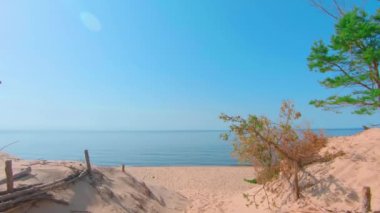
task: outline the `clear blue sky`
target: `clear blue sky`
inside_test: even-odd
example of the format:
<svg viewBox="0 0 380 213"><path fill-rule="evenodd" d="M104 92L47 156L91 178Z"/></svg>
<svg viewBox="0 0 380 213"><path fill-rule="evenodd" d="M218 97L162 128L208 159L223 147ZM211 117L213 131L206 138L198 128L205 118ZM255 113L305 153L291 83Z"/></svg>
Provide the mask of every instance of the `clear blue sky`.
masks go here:
<svg viewBox="0 0 380 213"><path fill-rule="evenodd" d="M326 97L335 92L321 87L318 83L322 76L308 71L306 59L313 41L328 38L333 31L334 21L311 6L307 0L284 1L280 0L253 0L241 1L203 0L181 1L174 0L156 1L114 0L110 1L50 0L23 1L3 0L0 4L0 78L3 83L0 87L0 129L49 129L148 130L211 129L224 129L228 126L217 118L221 112L235 115L262 114L276 119L282 99L292 99L303 114L303 122L310 123L313 127L332 128L359 127L364 124L375 123L379 120L379 114L372 116L356 116L349 113L337 114L317 109L307 104L310 99ZM373 0L368 0L367 10L374 11L379 3Z"/></svg>

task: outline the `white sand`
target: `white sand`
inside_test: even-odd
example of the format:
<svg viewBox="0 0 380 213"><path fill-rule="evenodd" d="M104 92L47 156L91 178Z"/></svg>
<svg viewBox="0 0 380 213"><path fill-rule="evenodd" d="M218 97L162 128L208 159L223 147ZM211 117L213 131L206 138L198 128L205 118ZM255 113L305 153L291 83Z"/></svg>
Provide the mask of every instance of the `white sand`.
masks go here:
<svg viewBox="0 0 380 213"><path fill-rule="evenodd" d="M189 199L191 203L187 208L187 212L271 212L275 211L286 212L335 212L360 211L361 193L363 186L370 186L372 193L372 209L380 211L380 128L363 131L355 136L330 138L327 147L322 150L321 155L327 152L332 153L342 150L346 154L326 163L317 163L306 168L316 179L301 177L301 185L314 182L314 185L306 188L302 191L304 198L294 203L292 199L291 189L286 180L279 180L271 184L276 191L267 191L266 195L262 189L255 197L258 205L257 209L254 204L247 207L248 201L242 197L243 193L253 194L263 186L249 184L243 181L244 178L252 178L254 174L253 169L248 167L185 167L127 168L131 174L148 183L155 185L160 185L180 193ZM271 208L268 207L267 195Z"/></svg>
<svg viewBox="0 0 380 213"><path fill-rule="evenodd" d="M102 212L243 212L332 212L359 211L362 186L371 186L373 210L380 210L380 129L371 129L350 137L339 137L331 138L327 147L323 149L322 153L328 152L332 153L342 150L347 154L326 163L317 163L305 168L309 173L313 175L315 179L305 176L301 178L301 185L305 186L302 192L303 198L296 202L291 201L292 193L286 181L281 179L270 184L273 190L262 190L257 193L256 200L258 206L252 205L247 207L247 200L242 197L243 193L253 194L263 186L246 183L243 179L252 179L255 171L250 167L126 167L127 173L122 173L120 168L95 168L104 174L101 183L95 189L87 178L65 188L52 192L56 197L68 201L70 205L63 205L45 201L26 205L13 212L64 212L77 211ZM79 162L59 162L27 161L13 158L15 172L30 165L32 166L32 176L16 181L16 186L35 183L52 181L63 177L71 172L70 166L77 168L84 168ZM4 171L4 160L12 158L5 154L0 154L0 170ZM5 189L4 184L0 186L0 191ZM0 173L0 178L4 177L4 173ZM269 198L270 210L266 198ZM306 187L310 183L314 183Z"/></svg>
<svg viewBox="0 0 380 213"><path fill-rule="evenodd" d="M187 208L187 212L223 212L229 202L229 198L236 196L242 197L242 193L250 189L253 185L244 181L244 179L253 179L255 174L253 167L128 167L127 171L137 178L151 185L160 185L174 191L178 192L188 198L191 203Z"/></svg>
<svg viewBox="0 0 380 213"><path fill-rule="evenodd" d="M271 184L276 193L267 191L271 207L271 211L290 212L360 212L360 208L362 199L362 187L367 186L371 187L372 197L372 210L380 211L380 128L377 128L364 131L356 135L348 137L340 137L330 138L327 147L322 150L322 153L334 153L341 150L346 154L327 163L317 163L309 166L305 169L316 178L301 178L301 186L310 183L315 184L304 188L301 194L305 197L297 202L291 202L292 193L286 180L279 180ZM227 212L249 212L241 206L247 201L238 197L234 197L231 205L225 208ZM259 205L258 210L263 211L269 211L266 199L266 195L261 191L257 196ZM250 194L254 194L262 186L257 186L248 191ZM273 201L277 206L277 208L273 207Z"/></svg>
<svg viewBox="0 0 380 213"><path fill-rule="evenodd" d="M149 187L128 174L123 172L119 169L113 168L94 168L100 172L105 176L94 175L96 186L86 177L75 183L68 186L51 192L56 198L69 202L69 206L48 201L44 201L36 203L30 203L10 212L47 213L88 212L183 212L188 203L186 198L177 193L169 191L161 187ZM14 174L21 170L21 168L32 167L32 175L15 181L15 187L37 183L46 183L63 178L72 172L70 167L80 168L84 168L82 164L78 162L70 162L26 161L10 157L6 154L0 154L0 170L4 171L4 161L12 158ZM2 184L0 190L5 190L5 184ZM0 178L4 178L4 173L2 172Z"/></svg>

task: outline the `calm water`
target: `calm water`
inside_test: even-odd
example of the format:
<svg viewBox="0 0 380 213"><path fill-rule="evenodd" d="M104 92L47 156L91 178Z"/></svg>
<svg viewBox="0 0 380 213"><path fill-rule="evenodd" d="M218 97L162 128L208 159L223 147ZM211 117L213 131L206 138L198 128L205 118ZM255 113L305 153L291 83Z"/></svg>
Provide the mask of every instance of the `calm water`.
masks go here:
<svg viewBox="0 0 380 213"><path fill-rule="evenodd" d="M0 145L1 147L14 141L18 142L6 148L5 151L24 159L69 160L83 160L83 150L88 148L92 162L98 165L121 165L122 163L133 166L153 166L176 165L237 165L238 163L230 154L232 150L231 144L220 139L220 135L224 131L131 131L113 132L91 131L0 131ZM330 136L352 135L362 130L361 129L329 129L324 132Z"/></svg>

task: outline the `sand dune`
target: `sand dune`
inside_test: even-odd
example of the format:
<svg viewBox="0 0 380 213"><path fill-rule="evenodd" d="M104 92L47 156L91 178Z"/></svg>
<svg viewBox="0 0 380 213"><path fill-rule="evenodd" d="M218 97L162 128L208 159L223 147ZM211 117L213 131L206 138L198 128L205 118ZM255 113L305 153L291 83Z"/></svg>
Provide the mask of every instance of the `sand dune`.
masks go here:
<svg viewBox="0 0 380 213"><path fill-rule="evenodd" d="M302 192L303 198L296 202L292 201L291 189L286 180L280 179L265 187L248 183L243 180L254 178L254 170L250 167L127 167L125 173L119 168L104 168L96 167L93 181L86 177L79 181L66 187L55 190L51 193L57 198L67 201L69 205L60 204L49 201L44 201L26 204L10 212L140 212L303 212L344 212L348 211L359 212L362 186L371 186L372 194L372 206L374 210L380 210L380 129L371 129L350 137L338 137L330 138L327 147L323 149L322 153L333 153L341 150L346 154L329 162L310 165L306 169L312 176L305 175L301 177ZM12 158L15 173L25 167L32 166L32 175L15 182L16 187L27 184L51 182L72 173L72 168L83 169L83 165L79 162L57 161L27 161L11 157L6 154L0 154L0 169L4 171L4 161ZM243 197L243 193L256 194L256 202L248 206L248 201ZM0 190L5 190L5 184L1 184ZM2 172L0 178L5 177Z"/></svg>
<svg viewBox="0 0 380 213"><path fill-rule="evenodd" d="M116 168L95 168L92 180L86 177L77 182L66 187L51 191L56 199L67 201L69 205L61 204L49 201L44 201L36 203L30 203L22 206L9 212L48 213L54 212L56 213L79 212L183 212L187 204L187 199L183 196L175 192L166 189L162 187L149 187L143 182L139 181L131 175ZM81 169L84 166L79 162L64 162L42 161L26 161L10 157L3 153L0 158L3 161L10 158L13 159L13 163L14 173L29 166L32 166L32 175L19 180L15 181L15 187L37 183L47 183L64 177L71 173L73 168ZM0 162L0 169L4 171L4 163ZM5 184L1 184L1 190L5 190ZM2 173L0 178L5 177Z"/></svg>
<svg viewBox="0 0 380 213"><path fill-rule="evenodd" d="M322 154L327 152L332 153L342 150L346 154L327 163L318 163L311 165L306 169L313 177L302 177L301 182L303 199L301 199L297 202L292 202L290 185L285 180L281 179L270 184L272 189L267 190L267 195L261 190L257 195L259 205L256 211L298 212L360 212L360 207L362 199L362 189L365 185L371 187L372 197L372 210L380 211L380 129L378 128L364 131L356 135L348 137L338 137L330 138L327 147L322 150ZM226 207L226 212L250 212L246 209L240 207L248 202L238 196L233 198L230 206ZM260 186L255 186L246 193L253 194L262 188ZM265 197L269 197L270 209L268 203ZM253 204L252 208L255 208Z"/></svg>

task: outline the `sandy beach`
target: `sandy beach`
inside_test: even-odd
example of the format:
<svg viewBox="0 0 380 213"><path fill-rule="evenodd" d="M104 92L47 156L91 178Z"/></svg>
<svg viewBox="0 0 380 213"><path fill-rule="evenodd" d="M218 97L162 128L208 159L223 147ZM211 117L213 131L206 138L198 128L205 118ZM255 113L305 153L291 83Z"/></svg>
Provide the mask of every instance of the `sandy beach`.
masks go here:
<svg viewBox="0 0 380 213"><path fill-rule="evenodd" d="M242 196L242 192L246 191L252 188L252 184L246 182L244 179L253 179L255 174L253 167L242 167L237 167L131 167L127 168L128 172L137 178L149 184L163 186L168 189L179 193L187 197L190 203L187 208L187 212L225 212L225 208L230 202L228 199L235 196Z"/></svg>
<svg viewBox="0 0 380 213"><path fill-rule="evenodd" d="M120 0L106 1L52 0L28 1L0 0L0 212L15 213L380 213L380 0L362 1L327 0L279 1L218 1L158 1Z"/></svg>
<svg viewBox="0 0 380 213"><path fill-rule="evenodd" d="M267 192L273 199L280 212L291 212L304 210L311 212L336 212L354 210L359 211L361 199L361 191L363 186L370 186L372 191L372 209L380 209L380 182L378 178L380 174L380 129L371 129L353 136L343 137L331 137L327 146L323 149L321 154L343 151L345 155L326 163L319 163L311 165L307 169L319 182L312 187L304 190L305 199L294 203L287 201L292 189L278 187L279 193ZM257 208L253 205L247 207L248 201L243 198L243 193L253 194L261 188L261 186L250 184L241 180L254 178L254 170L250 167L144 167L135 168L127 168L131 174L144 182L154 185L160 185L184 195L190 200L190 204L185 211L192 212L271 212L276 210L275 205L268 206L266 201L263 197L263 193L257 194L261 199ZM281 185L284 180L280 180L273 183ZM306 182L311 180L302 180Z"/></svg>
<svg viewBox="0 0 380 213"><path fill-rule="evenodd" d="M27 202L9 212L332 212L359 211L361 203L361 191L364 186L370 186L372 194L372 210L380 210L380 182L378 178L380 174L380 129L371 129L349 137L338 137L330 138L327 146L320 153L342 151L346 154L330 161L312 164L305 169L314 176L315 180L301 177L301 185L304 185L302 192L303 198L294 203L290 198L291 190L284 180L280 178L264 188L260 185L247 183L243 180L254 178L255 173L253 168L240 166L234 167L126 167L126 172L122 172L121 167L98 167L94 165L94 174L91 179L87 176L75 182L50 191L56 200L66 201L61 203L48 200L42 200L34 202ZM29 167L33 168L30 175L15 181L16 188L32 184L47 183L64 177L76 170L85 169L85 165L81 162L62 161L22 160L4 153L0 154L0 169L4 172L4 160L12 159L14 173ZM256 204L248 205L248 201L243 197L243 193L256 194ZM0 191L6 190L5 184L0 184ZM1 173L0 178L4 179L5 175Z"/></svg>

